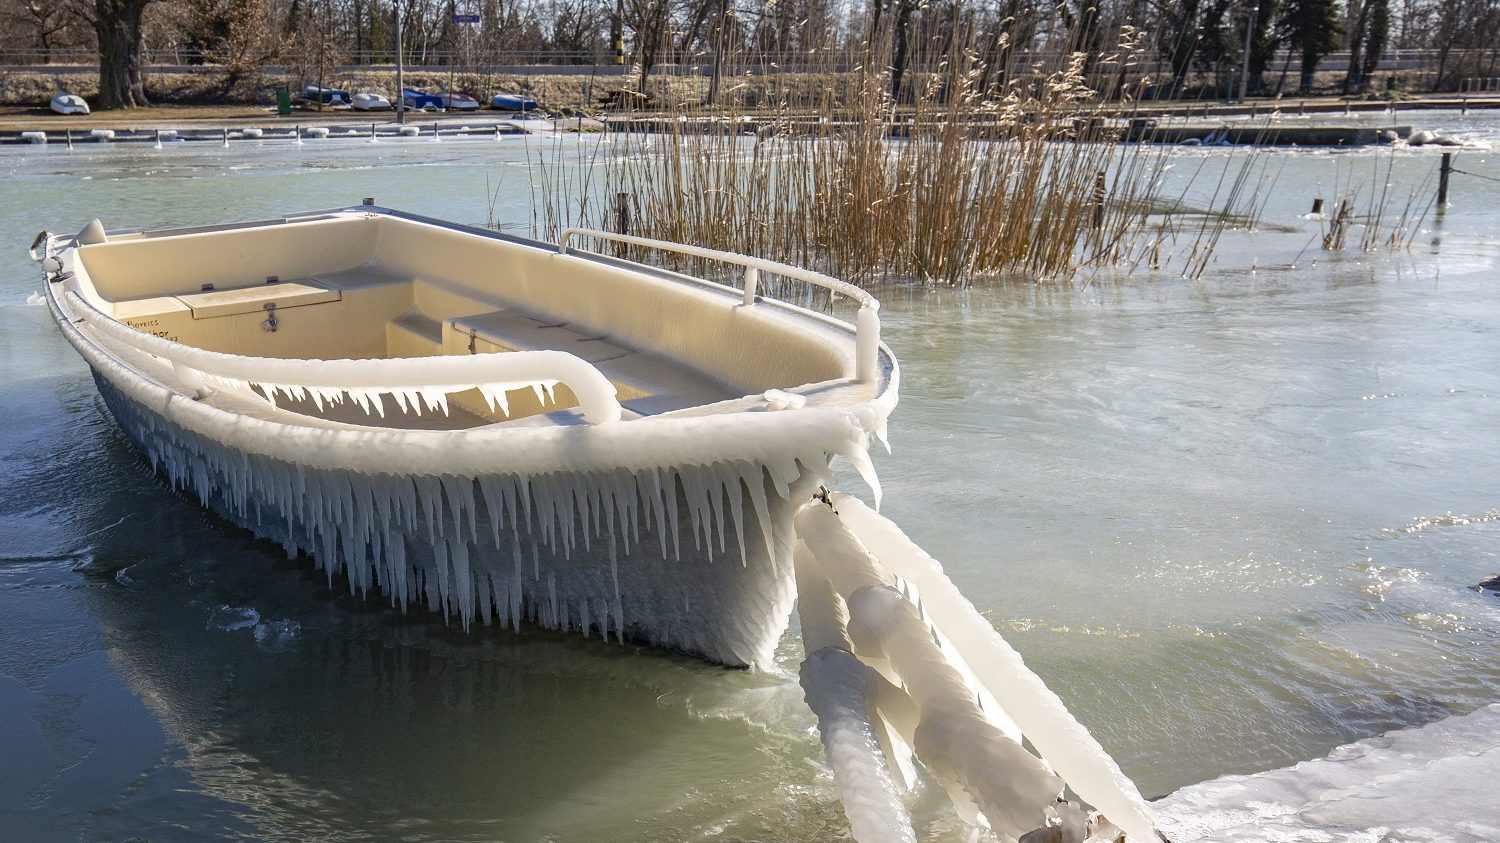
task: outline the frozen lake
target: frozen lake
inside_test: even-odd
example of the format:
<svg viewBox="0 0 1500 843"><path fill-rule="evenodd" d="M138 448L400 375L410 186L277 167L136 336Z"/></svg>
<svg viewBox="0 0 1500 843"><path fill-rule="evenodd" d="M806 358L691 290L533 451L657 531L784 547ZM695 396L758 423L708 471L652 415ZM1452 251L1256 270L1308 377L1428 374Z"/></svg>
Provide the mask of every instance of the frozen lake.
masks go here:
<svg viewBox="0 0 1500 843"><path fill-rule="evenodd" d="M885 337L903 364L902 401L891 422L893 456L877 456L888 514L935 557L1151 797L1227 773L1252 773L1323 755L1334 746L1500 702L1500 598L1469 589L1500 567L1500 182L1456 174L1452 210L1425 219L1409 254L1323 253L1320 222L1301 218L1317 195L1334 204L1342 186L1391 178L1394 204L1434 189L1434 152L1277 152L1263 159L1273 187L1256 233L1230 233L1201 281L1145 276L1072 285L881 289ZM802 652L794 633L782 643L779 672L746 673L543 631L462 633L360 601L157 483L111 427L84 366L29 297L41 284L23 249L38 229L73 230L95 215L110 225L151 227L242 219L378 199L382 204L464 222L531 223L526 140L123 146L0 147L0 474L0 835L30 840L397 837L408 840L823 839L848 833L794 674ZM1500 114L1423 113L1399 121L1500 143ZM936 795L913 806L922 831L936 839L963 839L959 824ZM1182 149L1172 175L1223 167L1228 151ZM1459 168L1500 178L1500 157L1483 147L1459 153ZM547 149L568 159L592 138Z"/></svg>

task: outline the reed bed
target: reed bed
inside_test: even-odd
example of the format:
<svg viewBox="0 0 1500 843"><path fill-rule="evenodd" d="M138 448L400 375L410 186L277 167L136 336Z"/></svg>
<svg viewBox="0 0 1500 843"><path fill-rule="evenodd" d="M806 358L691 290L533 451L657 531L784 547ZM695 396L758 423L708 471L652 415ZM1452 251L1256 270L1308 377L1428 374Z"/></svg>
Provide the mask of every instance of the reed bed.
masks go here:
<svg viewBox="0 0 1500 843"><path fill-rule="evenodd" d="M1336 172L1334 189L1339 198L1334 213L1326 219L1321 241L1324 251L1342 251L1349 245L1349 237L1355 227L1360 226L1358 247L1362 252L1391 251L1408 251L1428 214L1434 207L1432 175L1426 177L1401 196L1392 192L1392 175L1397 161L1393 148L1388 154L1376 156L1371 160L1371 171L1366 175L1352 170L1346 177L1340 170Z"/></svg>
<svg viewBox="0 0 1500 843"><path fill-rule="evenodd" d="M1178 198L1164 195L1163 176L1173 160L1167 148L1119 142L1122 121L1105 119L1106 106L1085 82L1087 59L1081 52L1008 80L994 80L971 51L949 54L936 71L917 74L893 94L888 70L871 65L833 74L816 103L786 96L768 119L763 108L753 122L730 107L692 111L652 123L653 132L612 134L578 170L547 163L542 154L533 168L534 234L552 238L572 224L760 256L816 269L859 284L892 280L965 283L986 278L1072 279L1083 269L1164 270L1171 265L1187 275L1201 274L1221 232L1238 219L1254 218L1256 178L1254 153L1244 153L1238 168L1229 166L1212 210L1177 219ZM697 262L669 255L637 255L678 269L703 272ZM1130 91L1106 107L1116 115Z"/></svg>

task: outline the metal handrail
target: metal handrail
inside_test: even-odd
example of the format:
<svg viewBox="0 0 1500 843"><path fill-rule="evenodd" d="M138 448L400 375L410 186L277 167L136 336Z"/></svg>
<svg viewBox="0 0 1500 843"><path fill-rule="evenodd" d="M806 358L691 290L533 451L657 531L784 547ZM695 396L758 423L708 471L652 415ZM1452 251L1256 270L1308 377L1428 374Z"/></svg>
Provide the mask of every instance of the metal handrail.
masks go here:
<svg viewBox="0 0 1500 843"><path fill-rule="evenodd" d="M178 377L195 390L208 390L204 376L259 384L271 388L335 389L356 392L418 392L440 389L449 392L472 388L554 381L567 385L576 395L585 420L596 425L620 420L622 413L614 385L595 366L568 352L547 350L389 359L353 359L327 360L254 357L216 352L183 344L137 330L101 312L75 291L67 293L85 321L107 336L171 363Z"/></svg>
<svg viewBox="0 0 1500 843"><path fill-rule="evenodd" d="M810 283L851 298L860 305L856 320L856 381L873 382L879 373L878 359L880 336L879 301L866 291L856 286L817 272L762 258L697 246L578 227L570 227L562 232L557 244L559 255L568 255L569 241L575 236L584 236L699 257L744 267L743 305L755 305L760 271Z"/></svg>

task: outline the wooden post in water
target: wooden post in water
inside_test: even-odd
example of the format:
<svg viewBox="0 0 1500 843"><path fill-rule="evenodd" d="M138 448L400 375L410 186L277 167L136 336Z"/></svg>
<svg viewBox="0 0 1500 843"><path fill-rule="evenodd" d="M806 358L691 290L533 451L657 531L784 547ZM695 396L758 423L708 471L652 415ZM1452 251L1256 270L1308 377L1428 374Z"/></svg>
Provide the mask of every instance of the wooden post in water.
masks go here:
<svg viewBox="0 0 1500 843"><path fill-rule="evenodd" d="M1092 206L1092 225L1095 230L1103 229L1105 216L1105 199L1107 194L1106 173L1100 170L1096 175Z"/></svg>
<svg viewBox="0 0 1500 843"><path fill-rule="evenodd" d="M1438 210L1444 209L1448 204L1450 175L1452 171L1452 161L1453 153L1443 152L1441 158L1437 202Z"/></svg>
<svg viewBox="0 0 1500 843"><path fill-rule="evenodd" d="M625 192L619 192L614 196L615 224L616 233L626 235L630 234L630 217L629 194ZM617 257L625 257L627 246L623 243L617 243L615 249Z"/></svg>

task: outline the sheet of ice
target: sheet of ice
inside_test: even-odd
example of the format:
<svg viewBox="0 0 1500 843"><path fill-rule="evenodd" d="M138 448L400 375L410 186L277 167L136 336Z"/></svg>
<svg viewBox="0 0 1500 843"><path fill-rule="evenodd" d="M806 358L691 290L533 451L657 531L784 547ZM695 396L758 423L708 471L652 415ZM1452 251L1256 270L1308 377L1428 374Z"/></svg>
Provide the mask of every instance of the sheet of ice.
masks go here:
<svg viewBox="0 0 1500 843"><path fill-rule="evenodd" d="M1306 843L1381 843L1385 841L1443 841L1447 843L1494 843L1500 836L1500 703L1418 728L1393 732L1337 748L1324 758L1254 775L1224 777L1183 788L1156 803L1160 825L1175 843L1192 841Z"/></svg>

